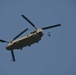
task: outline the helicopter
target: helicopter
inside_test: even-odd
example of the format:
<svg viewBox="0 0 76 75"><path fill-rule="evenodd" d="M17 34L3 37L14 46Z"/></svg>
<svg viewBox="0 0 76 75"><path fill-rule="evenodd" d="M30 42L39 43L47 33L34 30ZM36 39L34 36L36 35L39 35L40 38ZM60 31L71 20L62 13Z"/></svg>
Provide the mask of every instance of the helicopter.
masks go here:
<svg viewBox="0 0 76 75"><path fill-rule="evenodd" d="M6 41L2 39L0 39L0 42L7 43L8 43L6 47L6 50L11 51L12 58L13 62L15 62L15 58L14 51L16 49L21 49L21 51L23 47L30 46L35 43L38 43L41 39L44 34L43 31L44 30L56 27L61 26L61 24L58 24L54 25L41 28L37 28L27 17L22 14L21 16L29 23L31 23L29 24L35 28L35 31L34 31L27 35L23 37L19 38L18 37L22 35L22 34L28 30L28 28L27 28L20 33L15 37L13 39L11 42ZM49 34L48 34L49 36L51 35Z"/></svg>

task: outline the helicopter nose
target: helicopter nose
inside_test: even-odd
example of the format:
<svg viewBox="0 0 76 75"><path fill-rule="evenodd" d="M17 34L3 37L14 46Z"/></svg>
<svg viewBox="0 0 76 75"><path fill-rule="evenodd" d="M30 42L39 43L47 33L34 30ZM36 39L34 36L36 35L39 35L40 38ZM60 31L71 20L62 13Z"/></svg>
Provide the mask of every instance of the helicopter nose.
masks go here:
<svg viewBox="0 0 76 75"><path fill-rule="evenodd" d="M8 46L5 47L7 48L5 49L10 50Z"/></svg>
<svg viewBox="0 0 76 75"><path fill-rule="evenodd" d="M11 50L11 48L12 44L10 42L6 47L7 50Z"/></svg>
<svg viewBox="0 0 76 75"><path fill-rule="evenodd" d="M8 46L6 46L7 51L8 50Z"/></svg>

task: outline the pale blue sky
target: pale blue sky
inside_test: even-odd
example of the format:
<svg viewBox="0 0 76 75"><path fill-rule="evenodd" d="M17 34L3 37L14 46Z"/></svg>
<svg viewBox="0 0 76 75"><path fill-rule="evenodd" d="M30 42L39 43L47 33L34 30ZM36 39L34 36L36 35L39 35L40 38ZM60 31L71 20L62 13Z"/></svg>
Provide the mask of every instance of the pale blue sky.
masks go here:
<svg viewBox="0 0 76 75"><path fill-rule="evenodd" d="M23 14L29 18L36 26L38 28L39 28L55 24L61 23L62 25L62 26L57 28L51 29L44 31L45 34L42 39L38 44L35 44L30 47L26 47L21 51L22 50L17 51L19 50L14 51L15 53L16 61L15 63L11 61L11 54L9 50L8 52L5 48L7 44L1 43L0 44L0 75L76 75L76 1L74 0L0 0L0 39L4 39L8 41L11 41L17 34L23 30L28 27L29 29L29 31L28 31L21 36L24 36L26 35L35 29L28 23L28 22L24 20L21 16ZM51 32L51 37L49 37L47 36L47 32Z"/></svg>

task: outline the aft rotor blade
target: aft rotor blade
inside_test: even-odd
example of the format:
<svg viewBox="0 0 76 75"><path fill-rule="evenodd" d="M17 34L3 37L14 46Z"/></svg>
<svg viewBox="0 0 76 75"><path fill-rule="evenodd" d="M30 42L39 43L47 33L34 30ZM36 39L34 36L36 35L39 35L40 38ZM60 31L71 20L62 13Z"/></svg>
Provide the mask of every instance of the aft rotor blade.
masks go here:
<svg viewBox="0 0 76 75"><path fill-rule="evenodd" d="M11 54L12 56L13 62L15 62L15 58L13 50L11 50Z"/></svg>
<svg viewBox="0 0 76 75"><path fill-rule="evenodd" d="M54 25L42 28L44 30L51 28L57 27L62 25L61 24L57 24L55 25Z"/></svg>
<svg viewBox="0 0 76 75"><path fill-rule="evenodd" d="M13 39L12 41L19 37L21 35L29 29L27 28L24 30Z"/></svg>
<svg viewBox="0 0 76 75"><path fill-rule="evenodd" d="M26 20L36 29L37 29L35 26L28 18L23 15L21 16Z"/></svg>
<svg viewBox="0 0 76 75"><path fill-rule="evenodd" d="M4 42L8 43L10 43L4 40L0 39L0 42L6 43Z"/></svg>

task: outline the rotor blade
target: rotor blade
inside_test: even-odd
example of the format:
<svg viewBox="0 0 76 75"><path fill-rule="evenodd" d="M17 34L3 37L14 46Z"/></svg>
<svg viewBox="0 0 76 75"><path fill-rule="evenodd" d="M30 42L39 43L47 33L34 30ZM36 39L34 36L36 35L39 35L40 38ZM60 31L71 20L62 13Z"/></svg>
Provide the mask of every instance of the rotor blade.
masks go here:
<svg viewBox="0 0 76 75"><path fill-rule="evenodd" d="M12 41L19 37L21 35L29 29L27 28L24 30L13 39Z"/></svg>
<svg viewBox="0 0 76 75"><path fill-rule="evenodd" d="M62 25L61 24L57 24L55 25L54 25L42 28L44 30L51 28L57 27Z"/></svg>
<svg viewBox="0 0 76 75"><path fill-rule="evenodd" d="M15 62L15 58L13 50L11 50L11 53L13 61Z"/></svg>
<svg viewBox="0 0 76 75"><path fill-rule="evenodd" d="M4 42L8 43L10 43L4 40L0 39L0 42L6 43Z"/></svg>
<svg viewBox="0 0 76 75"><path fill-rule="evenodd" d="M35 26L28 18L23 15L21 16L26 20L36 29L37 29Z"/></svg>

